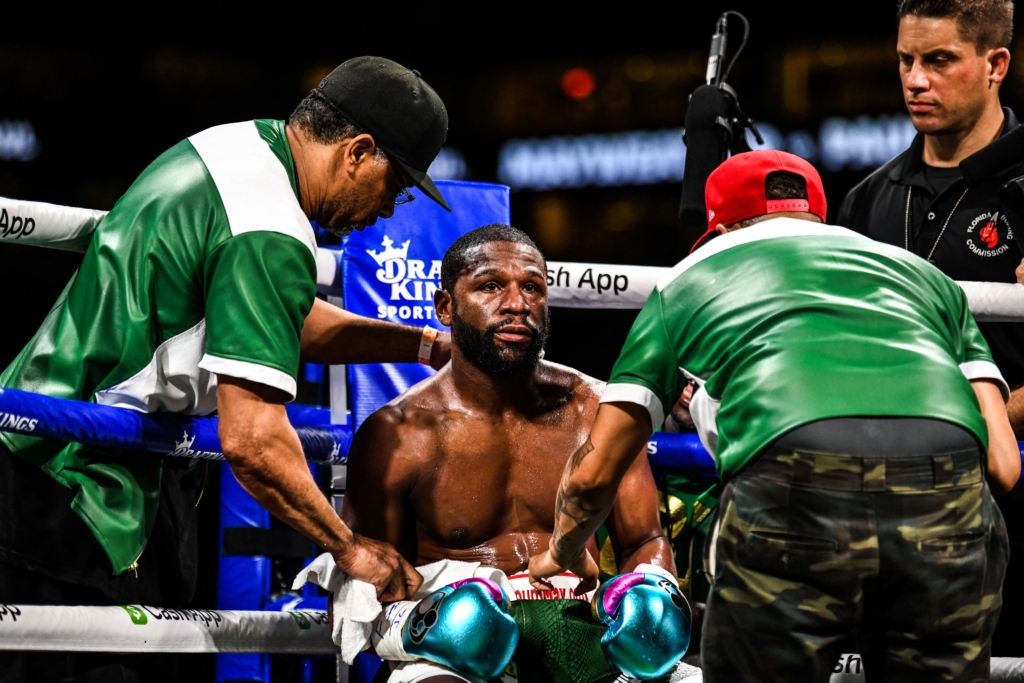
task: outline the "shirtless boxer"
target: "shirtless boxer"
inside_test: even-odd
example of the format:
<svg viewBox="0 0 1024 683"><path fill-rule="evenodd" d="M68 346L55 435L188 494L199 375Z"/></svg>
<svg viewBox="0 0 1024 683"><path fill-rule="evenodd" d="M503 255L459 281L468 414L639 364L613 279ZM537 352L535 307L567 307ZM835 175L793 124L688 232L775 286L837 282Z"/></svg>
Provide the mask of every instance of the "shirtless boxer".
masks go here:
<svg viewBox="0 0 1024 683"><path fill-rule="evenodd" d="M349 487L341 516L359 534L391 543L423 572L428 590L438 585L431 563L452 559L498 569L522 635L512 668L520 681L595 681L615 678L620 671L603 657L599 642L607 628L591 617L586 595L595 585L570 576L554 577L552 592L541 593L531 588L525 574L530 556L549 547L557 488L568 458L585 442L604 383L564 366L541 360L549 329L545 259L527 235L509 226L491 225L466 234L449 249L442 262L441 289L434 294L438 320L452 328L452 361L435 376L418 384L368 418L356 434L349 455ZM672 549L660 526L655 482L646 457L635 459L607 524L620 572L647 571L650 585L664 580L658 572L674 578ZM434 665L408 664L395 670L390 681L467 680ZM568 634L564 643L556 644L552 629ZM588 546L595 559L599 552L593 537ZM572 656L565 652L565 646L578 648ZM548 598L548 604L524 602Z"/></svg>

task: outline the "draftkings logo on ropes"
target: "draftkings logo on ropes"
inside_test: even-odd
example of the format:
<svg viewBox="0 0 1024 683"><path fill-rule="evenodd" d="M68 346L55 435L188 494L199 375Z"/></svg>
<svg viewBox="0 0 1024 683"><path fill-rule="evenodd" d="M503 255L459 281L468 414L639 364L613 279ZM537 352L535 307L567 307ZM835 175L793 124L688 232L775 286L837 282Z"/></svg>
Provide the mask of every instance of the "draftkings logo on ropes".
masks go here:
<svg viewBox="0 0 1024 683"><path fill-rule="evenodd" d="M185 430L181 441L175 441L175 450L170 453L170 455L204 459L217 459L220 454L215 452L192 450L192 446L196 438L195 436L189 436L187 430Z"/></svg>
<svg viewBox="0 0 1024 683"><path fill-rule="evenodd" d="M1008 250L1014 238L1013 232L1005 215L997 211L983 213L972 220L967 229L968 237L966 244L971 251L978 256L987 257L999 256ZM1000 238L1000 226L1004 229L1005 237Z"/></svg>
<svg viewBox="0 0 1024 683"><path fill-rule="evenodd" d="M377 317L381 319L418 320L429 320L434 318L433 294L440 286L441 260L430 260L428 270L427 261L407 258L411 240L405 240L398 249L393 240L385 235L382 242L383 249L366 249L367 254L381 267L376 271L376 279L389 287L388 296L390 304L379 304Z"/></svg>
<svg viewBox="0 0 1024 683"><path fill-rule="evenodd" d="M16 431L29 433L34 431L39 419L33 419L11 413L6 413L0 412L0 429L11 431Z"/></svg>

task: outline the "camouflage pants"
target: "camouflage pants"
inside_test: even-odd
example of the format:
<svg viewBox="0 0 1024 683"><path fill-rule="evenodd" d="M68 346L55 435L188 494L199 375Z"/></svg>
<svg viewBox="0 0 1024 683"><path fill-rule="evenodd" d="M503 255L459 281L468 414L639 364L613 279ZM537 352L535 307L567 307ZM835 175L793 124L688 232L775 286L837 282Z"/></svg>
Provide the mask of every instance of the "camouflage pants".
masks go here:
<svg viewBox="0 0 1024 683"><path fill-rule="evenodd" d="M861 652L868 681L988 681L990 646L1001 604L1001 587L1008 559L1008 541L1002 517L985 482L977 451L911 458L867 458L770 449L725 487L705 559L713 582L704 624L702 662L707 683L827 681L841 652Z"/></svg>

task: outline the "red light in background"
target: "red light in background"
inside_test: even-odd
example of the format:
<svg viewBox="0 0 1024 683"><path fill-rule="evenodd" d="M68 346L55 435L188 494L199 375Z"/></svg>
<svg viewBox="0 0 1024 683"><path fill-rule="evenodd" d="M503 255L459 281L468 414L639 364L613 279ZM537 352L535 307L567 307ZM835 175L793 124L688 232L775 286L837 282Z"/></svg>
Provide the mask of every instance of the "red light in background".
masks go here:
<svg viewBox="0 0 1024 683"><path fill-rule="evenodd" d="M588 70L584 68L573 68L564 73L561 79L561 86L566 95L574 99L582 99L587 97L594 92L596 84L594 75Z"/></svg>

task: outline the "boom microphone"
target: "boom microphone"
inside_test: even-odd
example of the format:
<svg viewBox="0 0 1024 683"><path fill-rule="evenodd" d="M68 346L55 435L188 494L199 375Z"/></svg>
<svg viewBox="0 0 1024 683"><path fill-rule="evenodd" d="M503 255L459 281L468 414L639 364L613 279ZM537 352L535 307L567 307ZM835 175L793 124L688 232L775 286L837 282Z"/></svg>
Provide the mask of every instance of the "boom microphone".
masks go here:
<svg viewBox="0 0 1024 683"><path fill-rule="evenodd" d="M723 13L720 17L718 21L715 34L713 35L711 45L706 74L706 84L711 85L717 85L721 82L720 78L727 48L727 35L728 13Z"/></svg>
<svg viewBox="0 0 1024 683"><path fill-rule="evenodd" d="M726 11L718 19L712 39L706 75L707 84L700 86L691 94L686 115L683 140L687 147L679 214L680 221L687 227L704 227L707 223L704 189L708 176L728 155L750 151L745 135L745 128L750 128L761 145L763 140L754 123L739 107L737 93L725 82L749 37L749 24L743 15L734 11ZM725 65L728 19L731 14L744 24L743 40L731 60Z"/></svg>

